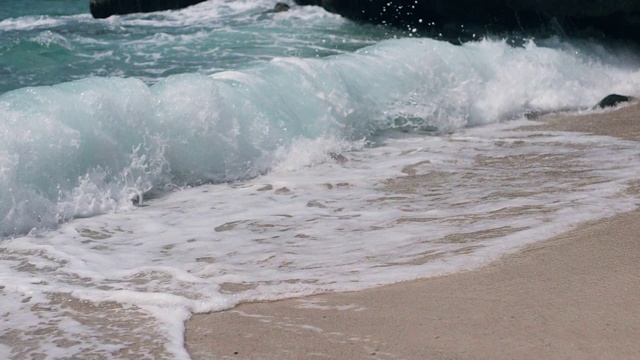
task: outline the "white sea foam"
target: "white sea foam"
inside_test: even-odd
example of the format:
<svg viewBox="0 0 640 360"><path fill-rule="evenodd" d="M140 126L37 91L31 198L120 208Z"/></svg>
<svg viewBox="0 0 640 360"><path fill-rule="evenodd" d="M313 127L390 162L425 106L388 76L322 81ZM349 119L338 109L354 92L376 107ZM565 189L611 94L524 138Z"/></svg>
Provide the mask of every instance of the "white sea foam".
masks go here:
<svg viewBox="0 0 640 360"><path fill-rule="evenodd" d="M142 26L169 27L192 26L217 27L222 22L231 20L235 22L249 21L262 11L270 10L273 6L274 2L267 0L223 0L221 1L207 1L179 10L171 10L146 14L135 14L120 16L114 16L101 21L110 23L116 26ZM313 13L319 13L317 10Z"/></svg>
<svg viewBox="0 0 640 360"><path fill-rule="evenodd" d="M223 310L245 301L268 300L331 291L356 290L381 284L453 272L481 265L526 244L558 234L579 223L635 208L638 200L622 194L638 174L639 144L605 137L538 131L510 131L527 121L469 129L442 137L396 136L373 148L347 143L335 139L296 140L269 174L243 182L195 187L152 200L147 207L69 222L39 237L20 237L0 243L0 294L4 309L11 310L0 330L17 354L60 354L90 357L100 353L113 357L125 346L130 356L188 358L183 346L183 322L190 313ZM49 336L34 336L33 330L58 329Z"/></svg>
<svg viewBox="0 0 640 360"><path fill-rule="evenodd" d="M210 77L195 74L170 77L151 87L136 79L89 79L48 87L23 89L0 96L2 139L0 147L4 188L0 190L0 233L6 236L28 232L31 228L45 229L65 219L102 213L118 209L134 198L142 199L146 191L160 191L170 185L180 186L250 178L269 171L282 148L287 149L298 139L337 139L347 141L370 139L380 131L396 128L442 132L454 132L463 127L517 118L528 112L588 107L611 91L635 95L640 81L640 71L630 66L637 59L624 56L611 58L589 48L564 44L552 48L529 44L523 48L513 48L500 41L485 41L458 46L426 39L389 40L353 53L319 59L277 58L267 64L233 72L222 72Z"/></svg>
<svg viewBox="0 0 640 360"><path fill-rule="evenodd" d="M596 45L554 41L517 48L492 40L458 46L426 39L390 40L350 53L320 58L277 57L267 63L209 75L187 74L169 77L150 87L139 79L93 78L47 87L26 88L0 95L0 234L7 238L0 243L0 301L9 312L0 330L15 359L36 356L121 357L123 353L142 358L188 357L182 346L182 322L191 313L227 309L241 302L305 295L325 291L355 290L380 284L451 272L483 264L523 245L559 233L579 223L634 208L638 200L620 195L636 177L640 147L634 142L574 134L510 131L517 123L476 127L520 118L528 112L588 108L611 91L636 95L640 79L637 56L623 51L607 53ZM128 21L139 15L107 21Z"/></svg>
<svg viewBox="0 0 640 360"><path fill-rule="evenodd" d="M48 30L42 32L32 39L32 41L36 42L41 45L46 47L50 47L54 45L60 46L69 50L73 50L73 45L63 36L57 33Z"/></svg>
<svg viewBox="0 0 640 360"><path fill-rule="evenodd" d="M47 28L62 24L63 20L46 16L26 16L28 17L11 18L0 21L0 30L6 31L17 30L21 30L39 28Z"/></svg>

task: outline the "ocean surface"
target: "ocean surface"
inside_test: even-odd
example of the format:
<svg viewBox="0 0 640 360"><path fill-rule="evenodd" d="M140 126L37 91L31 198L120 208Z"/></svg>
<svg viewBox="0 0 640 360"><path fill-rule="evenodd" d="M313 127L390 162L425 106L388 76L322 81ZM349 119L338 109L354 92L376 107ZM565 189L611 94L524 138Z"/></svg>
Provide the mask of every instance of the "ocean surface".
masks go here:
<svg viewBox="0 0 640 360"><path fill-rule="evenodd" d="M517 41L489 37L462 45L414 36L414 32L354 23L316 7L293 7L287 13L268 13L275 0L211 0L183 10L92 19L88 12L88 0L0 0L0 359L114 358L189 359L183 343L184 321L194 312L221 311L243 302L287 298L323 292L354 290L475 268L532 242L544 240L585 222L636 208L639 201L626 192L640 171L640 144L607 137L519 128L533 124L525 115L555 111L592 112L591 107L610 92L640 96L640 50L627 44L550 37Z"/></svg>

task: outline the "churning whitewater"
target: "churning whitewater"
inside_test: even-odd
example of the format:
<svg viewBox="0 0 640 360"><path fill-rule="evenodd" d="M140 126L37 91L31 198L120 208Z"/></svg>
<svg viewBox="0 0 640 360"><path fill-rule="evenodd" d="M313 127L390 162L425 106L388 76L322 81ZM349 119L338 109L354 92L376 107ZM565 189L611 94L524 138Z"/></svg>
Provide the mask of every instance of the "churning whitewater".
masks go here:
<svg viewBox="0 0 640 360"><path fill-rule="evenodd" d="M0 234L7 236L26 233L34 229L46 229L72 218L92 216L132 206L132 201L142 203L146 193L212 182L224 182L250 178L266 173L279 161L277 155L287 151L294 141L302 139L334 139L344 142L371 141L385 130L397 128L449 134L465 127L519 118L527 112L585 108L603 96L603 88L610 92L633 93L640 82L640 72L624 63L624 58L602 59L590 48L556 42L554 47L543 47L530 43L520 48L511 47L503 41L484 41L457 46L430 39L402 39L385 41L352 53L319 58L276 58L265 64L211 75L187 74L171 76L151 86L136 78L89 78L47 87L31 87L9 92L0 97L0 111L3 115L0 151L2 170L0 193Z"/></svg>
<svg viewBox="0 0 640 360"><path fill-rule="evenodd" d="M426 38L415 38L397 30L353 23L315 7L293 7L288 13L268 14L272 1L208 1L184 10L91 19L83 1L54 1L46 10L40 1L13 2L0 17L0 314L0 358L189 358L183 344L183 321L194 312L219 311L247 301L270 300L330 291L347 291L474 268L527 244L554 236L580 223L636 208L638 200L623 194L638 177L640 150L638 143L605 137L519 128L534 124L524 116L558 110L587 111L609 92L640 96L640 56L634 48L552 37L525 41L515 47L510 40L489 39L458 45Z"/></svg>

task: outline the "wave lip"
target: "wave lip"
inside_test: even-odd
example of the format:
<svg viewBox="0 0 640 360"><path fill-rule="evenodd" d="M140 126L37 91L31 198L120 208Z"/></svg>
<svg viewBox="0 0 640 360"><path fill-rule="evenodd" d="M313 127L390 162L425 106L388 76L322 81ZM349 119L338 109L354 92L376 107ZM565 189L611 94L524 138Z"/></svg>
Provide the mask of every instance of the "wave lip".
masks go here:
<svg viewBox="0 0 640 360"><path fill-rule="evenodd" d="M281 154L299 139L335 139L348 142L377 139L389 130L447 133L465 127L518 118L531 111L590 107L610 91L634 95L640 81L637 57L621 51L618 57L589 44L550 41L543 46L530 43L521 48L510 47L503 41L484 41L458 46L427 39L404 39L385 41L352 53L318 59L276 58L268 63L243 70L221 72L210 76L187 74L169 77L150 87L136 78L92 78L46 87L27 88L0 95L1 177L0 233L4 236L26 233L34 228L45 229L69 218L90 216L129 207L133 198L142 201L147 192L161 192L168 188L252 178L268 171L282 158Z"/></svg>

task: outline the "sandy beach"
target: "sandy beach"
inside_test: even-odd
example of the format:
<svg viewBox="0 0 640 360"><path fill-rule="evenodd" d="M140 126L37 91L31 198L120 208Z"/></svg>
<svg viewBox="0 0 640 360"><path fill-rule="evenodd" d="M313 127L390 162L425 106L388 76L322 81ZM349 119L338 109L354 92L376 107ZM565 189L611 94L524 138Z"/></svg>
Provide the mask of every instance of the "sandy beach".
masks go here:
<svg viewBox="0 0 640 360"><path fill-rule="evenodd" d="M229 311L195 315L186 323L186 346L193 359L359 359L363 358L388 359L640 359L640 220L640 211L635 211L587 224L553 239L537 243L478 270L391 285L358 292L328 294L276 302L243 304ZM543 129L574 131L613 136L636 141L640 140L640 104L589 115L553 115L539 120ZM640 186L632 186L632 191L637 191Z"/></svg>

